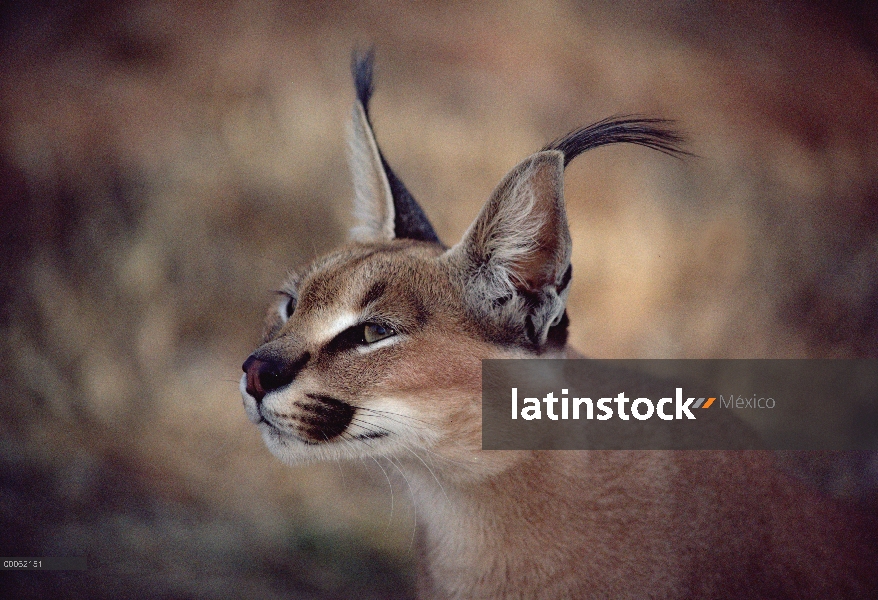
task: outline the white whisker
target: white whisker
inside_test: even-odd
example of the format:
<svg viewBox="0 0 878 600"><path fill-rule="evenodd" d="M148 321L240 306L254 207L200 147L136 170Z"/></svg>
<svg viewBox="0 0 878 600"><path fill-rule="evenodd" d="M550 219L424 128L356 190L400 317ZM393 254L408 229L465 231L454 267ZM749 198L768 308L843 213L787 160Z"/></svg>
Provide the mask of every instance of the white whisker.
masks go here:
<svg viewBox="0 0 878 600"><path fill-rule="evenodd" d="M372 456L372 460L378 465L384 475L389 487L390 491L390 500L391 504L390 509L390 513L387 524L385 526L385 532L389 529L392 522L393 515L394 511L394 496L392 483L387 472L377 459L376 457Z"/></svg>
<svg viewBox="0 0 878 600"><path fill-rule="evenodd" d="M439 486L442 492L446 499L450 505L450 500L441 482L438 478L434 472L421 457L407 446L403 444L403 448L405 449L418 459L427 469L433 477L436 482Z"/></svg>
<svg viewBox="0 0 878 600"><path fill-rule="evenodd" d="M403 469L397 464L399 459L395 462L392 457L386 457L402 476L408 489L412 503L413 517L413 521L412 534L409 548L409 552L413 552L415 543L415 539L417 528L418 518L417 505L411 485L411 484Z"/></svg>

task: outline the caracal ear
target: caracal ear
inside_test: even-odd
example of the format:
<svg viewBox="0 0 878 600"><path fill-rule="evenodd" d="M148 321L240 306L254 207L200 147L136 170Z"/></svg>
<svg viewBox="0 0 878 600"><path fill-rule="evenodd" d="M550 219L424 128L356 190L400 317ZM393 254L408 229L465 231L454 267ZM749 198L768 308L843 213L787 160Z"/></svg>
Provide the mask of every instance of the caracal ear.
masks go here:
<svg viewBox="0 0 878 600"><path fill-rule="evenodd" d="M521 344L538 351L545 345L549 328L561 321L565 309L567 289L571 274L570 265L571 243L563 197L564 154L556 149L534 154L519 164L503 179L461 241L445 254L462 279L468 308L480 319L493 325L492 335L500 336L497 341Z"/></svg>
<svg viewBox="0 0 878 600"><path fill-rule="evenodd" d="M355 204L354 211L357 224L351 231L351 238L358 241L387 241L397 238L405 238L437 243L441 243L423 211L402 182L394 173L385 159L377 143L369 116L368 106L372 93L373 55L371 51L361 55L353 55L352 70L357 96L352 113L352 122L349 134L349 162L353 177L355 194Z"/></svg>
<svg viewBox="0 0 878 600"><path fill-rule="evenodd" d="M363 106L359 101L353 105L352 124L349 134L349 163L353 178L355 196L354 201L354 212L357 224L351 231L351 237L359 241L389 240L394 238L394 209L392 196L386 174L381 166L380 155Z"/></svg>

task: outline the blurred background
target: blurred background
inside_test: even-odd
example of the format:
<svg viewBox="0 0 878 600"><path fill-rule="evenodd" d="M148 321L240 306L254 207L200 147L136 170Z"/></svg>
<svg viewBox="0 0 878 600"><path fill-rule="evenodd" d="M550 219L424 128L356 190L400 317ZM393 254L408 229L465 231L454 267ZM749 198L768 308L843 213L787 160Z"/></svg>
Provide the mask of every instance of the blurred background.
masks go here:
<svg viewBox="0 0 878 600"><path fill-rule="evenodd" d="M344 241L352 191L345 161L345 130L353 97L348 68L352 47L375 45L378 83L371 112L383 151L450 245L458 239L503 174L557 135L609 115L632 113L675 119L697 157L677 160L639 147L597 149L571 163L564 181L574 242L571 341L593 358L878 357L878 11L871 2L532 2L286 2L36 1L0 4L0 553L4 556L88 556L85 572L0 573L5 598L411 598L413 515L405 486L374 464L334 464L287 468L269 454L243 412L237 386L242 360L259 343L263 313L286 272ZM828 493L868 504L875 497L878 463L869 454L824 454L793 461Z"/></svg>

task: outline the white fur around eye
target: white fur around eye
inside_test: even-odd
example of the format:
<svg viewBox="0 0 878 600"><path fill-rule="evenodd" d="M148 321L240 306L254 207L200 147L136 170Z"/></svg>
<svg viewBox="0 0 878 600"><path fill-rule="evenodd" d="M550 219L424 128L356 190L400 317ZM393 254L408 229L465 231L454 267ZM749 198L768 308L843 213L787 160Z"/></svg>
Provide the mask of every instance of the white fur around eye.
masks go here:
<svg viewBox="0 0 878 600"><path fill-rule="evenodd" d="M345 312L337 315L332 318L327 320L321 330L321 337L323 341L328 341L335 337L342 332L358 323L361 317L356 313L350 312Z"/></svg>
<svg viewBox="0 0 878 600"><path fill-rule="evenodd" d="M397 343L403 339L402 335L397 333L372 343L370 343L363 345L357 346L357 351L361 354L366 354L371 352Z"/></svg>

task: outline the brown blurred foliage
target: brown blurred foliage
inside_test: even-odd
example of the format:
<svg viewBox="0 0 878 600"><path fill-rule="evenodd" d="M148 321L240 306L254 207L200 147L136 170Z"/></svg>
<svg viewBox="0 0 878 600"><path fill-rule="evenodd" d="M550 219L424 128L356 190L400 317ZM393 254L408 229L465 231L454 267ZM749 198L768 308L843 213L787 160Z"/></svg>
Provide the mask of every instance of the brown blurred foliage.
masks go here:
<svg viewBox="0 0 878 600"><path fill-rule="evenodd" d="M403 484L387 481L378 466L318 465L289 470L269 455L241 409L237 389L240 364L257 341L264 306L286 271L343 241L350 219L344 136L352 95L347 66L354 45L376 45L379 83L372 114L388 159L426 209L445 242L454 243L507 169L554 137L611 114L635 113L676 119L697 157L682 162L632 146L596 150L570 165L565 186L574 241L574 280L570 304L573 344L594 357L876 357L878 351L878 14L870 3L578 2L314 2L84 1L5 2L0 10L0 247L0 371L3 409L0 502L4 556L88 556L88 572L2 574L18 597L410 597L412 516ZM813 462L819 480L837 495L856 495L878 478L878 464L869 456L849 455Z"/></svg>

